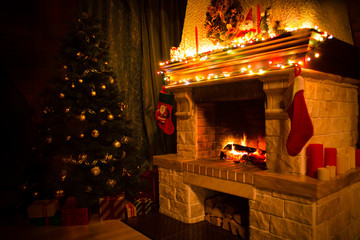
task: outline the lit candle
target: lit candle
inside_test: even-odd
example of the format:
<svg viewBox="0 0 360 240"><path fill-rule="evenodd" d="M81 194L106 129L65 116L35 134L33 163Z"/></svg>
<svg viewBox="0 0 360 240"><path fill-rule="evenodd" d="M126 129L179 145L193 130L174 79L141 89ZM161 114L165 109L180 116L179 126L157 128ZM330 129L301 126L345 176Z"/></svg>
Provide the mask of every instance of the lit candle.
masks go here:
<svg viewBox="0 0 360 240"><path fill-rule="evenodd" d="M330 180L330 173L329 168L322 167L317 169L318 180L322 181L326 181Z"/></svg>
<svg viewBox="0 0 360 240"><path fill-rule="evenodd" d="M323 145L321 144L309 144L306 150L307 162L307 172L306 174L311 177L317 177L317 169L321 167L324 167L323 150Z"/></svg>
<svg viewBox="0 0 360 240"><path fill-rule="evenodd" d="M198 42L198 30L196 25L195 28L195 34L196 48L196 54L198 54L199 47Z"/></svg>
<svg viewBox="0 0 360 240"><path fill-rule="evenodd" d="M324 148L324 156L325 166L336 166L337 160L337 149L335 148Z"/></svg>

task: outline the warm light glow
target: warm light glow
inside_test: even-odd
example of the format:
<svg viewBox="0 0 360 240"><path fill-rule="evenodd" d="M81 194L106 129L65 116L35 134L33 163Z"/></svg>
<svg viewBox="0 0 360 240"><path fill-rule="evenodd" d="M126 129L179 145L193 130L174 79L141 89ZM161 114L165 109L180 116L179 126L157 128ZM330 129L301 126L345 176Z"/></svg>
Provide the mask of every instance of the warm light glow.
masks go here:
<svg viewBox="0 0 360 240"><path fill-rule="evenodd" d="M319 53L315 53L314 57L315 56L317 58L321 55Z"/></svg>

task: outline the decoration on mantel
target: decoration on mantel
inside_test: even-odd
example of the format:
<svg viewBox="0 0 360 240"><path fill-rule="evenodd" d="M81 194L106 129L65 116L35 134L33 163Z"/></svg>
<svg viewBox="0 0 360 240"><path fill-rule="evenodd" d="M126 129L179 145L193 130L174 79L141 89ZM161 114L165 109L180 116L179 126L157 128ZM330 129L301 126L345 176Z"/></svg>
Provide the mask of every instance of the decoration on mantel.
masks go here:
<svg viewBox="0 0 360 240"><path fill-rule="evenodd" d="M174 127L171 118L174 99L174 95L166 93L165 86L163 86L162 89L159 94L159 99L158 104L156 108L155 114L155 118L158 125L165 134L169 135L173 134L174 130Z"/></svg>
<svg viewBox="0 0 360 240"><path fill-rule="evenodd" d="M306 64L314 58L319 58L320 54L317 50L319 46L323 44L328 39L334 38L326 32L321 31L319 28L309 29L305 28L301 29L280 29L280 22L277 31L282 34L278 36L274 34L265 39L254 38L248 41L243 40L234 42L230 45L220 47L217 45L214 49L180 59L179 48L172 48L171 53L172 59L164 62L160 62L160 69L157 73L162 76L166 85L187 85L198 82L211 81L242 76L261 75L269 71L279 70L293 67L296 65L306 68ZM256 60L251 58L252 52L265 46L269 47L273 46L283 39L289 38L293 36L307 31L312 33L309 39L309 46L304 54L275 55L273 54L267 59ZM177 80L172 79L171 74L168 74L169 69L178 69L193 68L199 65L214 64L231 59L231 61L238 59L240 62L243 58L243 64L239 67L230 71L225 71L218 73L214 70L205 74L198 73L188 78Z"/></svg>
<svg viewBox="0 0 360 240"><path fill-rule="evenodd" d="M287 112L291 121L291 129L289 135L287 139L286 146L287 151L290 156L295 156L300 153L305 145L313 135L314 129L307 107L305 100L304 93L304 79L300 76L301 72L301 67L297 65L294 69L295 75L292 86L290 87L291 93L291 103L287 110Z"/></svg>

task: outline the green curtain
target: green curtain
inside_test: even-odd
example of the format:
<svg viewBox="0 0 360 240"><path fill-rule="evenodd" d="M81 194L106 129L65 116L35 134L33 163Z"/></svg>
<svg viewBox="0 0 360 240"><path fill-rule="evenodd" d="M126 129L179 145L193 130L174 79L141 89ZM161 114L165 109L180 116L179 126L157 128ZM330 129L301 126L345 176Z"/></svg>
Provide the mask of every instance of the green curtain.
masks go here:
<svg viewBox="0 0 360 240"><path fill-rule="evenodd" d="M131 121L131 128L133 129L132 142L137 147L138 158L151 159L151 156L176 152L176 132L170 136L163 133L157 126L154 118L155 108L158 102L158 96L164 81L156 73L160 62L169 59L170 47L178 46L180 42L187 1L183 0L105 0L78 0L78 10L87 12L99 18L111 47L112 60L111 65L114 69L120 82L120 89L128 106L126 118Z"/></svg>

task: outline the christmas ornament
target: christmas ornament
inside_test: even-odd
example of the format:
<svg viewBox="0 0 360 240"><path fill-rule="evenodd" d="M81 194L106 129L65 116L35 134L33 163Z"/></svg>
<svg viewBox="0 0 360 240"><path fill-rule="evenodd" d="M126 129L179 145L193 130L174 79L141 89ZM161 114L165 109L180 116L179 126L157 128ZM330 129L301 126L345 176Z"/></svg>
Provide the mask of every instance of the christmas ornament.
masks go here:
<svg viewBox="0 0 360 240"><path fill-rule="evenodd" d="M67 171L65 170L61 170L60 173L60 177L62 182L64 182L66 178L67 174Z"/></svg>
<svg viewBox="0 0 360 240"><path fill-rule="evenodd" d="M91 136L94 138L97 138L99 135L99 131L95 129L91 132Z"/></svg>
<svg viewBox="0 0 360 240"><path fill-rule="evenodd" d="M85 121L86 119L86 118L85 114L81 114L80 117L80 121Z"/></svg>
<svg viewBox="0 0 360 240"><path fill-rule="evenodd" d="M55 198L58 199L62 198L64 195L64 191L61 189L60 189L56 191L55 194Z"/></svg>
<svg viewBox="0 0 360 240"><path fill-rule="evenodd" d="M24 192L28 190L29 188L29 187L28 183L23 183L25 184L21 184L19 187L20 191L23 191Z"/></svg>
<svg viewBox="0 0 360 240"><path fill-rule="evenodd" d="M96 166L91 169L91 173L95 176L98 176L100 173L100 168L97 166Z"/></svg>
<svg viewBox="0 0 360 240"><path fill-rule="evenodd" d="M174 127L171 120L171 115L173 106L174 96L175 95L170 95L166 93L165 88L163 85L162 90L159 94L159 99L155 114L155 118L158 125L163 131L165 134L169 135L173 134L174 130Z"/></svg>
<svg viewBox="0 0 360 240"><path fill-rule="evenodd" d="M91 92L91 96L96 96L96 91L92 90Z"/></svg>
<svg viewBox="0 0 360 240"><path fill-rule="evenodd" d="M114 78L110 76L109 79L110 84L113 84L114 82Z"/></svg>
<svg viewBox="0 0 360 240"><path fill-rule="evenodd" d="M101 89L105 90L106 89L106 85L102 84L101 87Z"/></svg>
<svg viewBox="0 0 360 240"><path fill-rule="evenodd" d="M122 144L126 144L130 142L130 137L126 136L123 136L120 140L120 141Z"/></svg>
<svg viewBox="0 0 360 240"><path fill-rule="evenodd" d="M101 123L102 126L106 124L107 121L106 120L102 120Z"/></svg>
<svg viewBox="0 0 360 240"><path fill-rule="evenodd" d="M67 136L65 139L66 141L70 141L71 140L71 136Z"/></svg>
<svg viewBox="0 0 360 240"><path fill-rule="evenodd" d="M86 186L84 190L84 191L88 193L92 191L92 187L90 186Z"/></svg>
<svg viewBox="0 0 360 240"><path fill-rule="evenodd" d="M114 116L111 114L110 113L107 117L108 120L110 121L114 119Z"/></svg>
<svg viewBox="0 0 360 240"><path fill-rule="evenodd" d="M122 151L121 160L125 159L126 157L126 152L124 151Z"/></svg>
<svg viewBox="0 0 360 240"><path fill-rule="evenodd" d="M70 79L66 76L65 75L64 80L68 81L66 80L68 80Z"/></svg>
<svg viewBox="0 0 360 240"><path fill-rule="evenodd" d="M116 180L112 179L109 179L107 182L107 186L108 185L113 188L116 184Z"/></svg>
<svg viewBox="0 0 360 240"><path fill-rule="evenodd" d="M84 133L82 131L79 135L80 138L83 138L84 137Z"/></svg>
<svg viewBox="0 0 360 240"><path fill-rule="evenodd" d="M80 82L78 83L83 83L83 79L80 78L78 81Z"/></svg>
<svg viewBox="0 0 360 240"><path fill-rule="evenodd" d="M76 163L80 164L86 161L87 159L87 155L83 153L84 154L79 154L78 157L78 162Z"/></svg>
<svg viewBox="0 0 360 240"><path fill-rule="evenodd" d="M71 86L73 88L75 88L75 84L73 82Z"/></svg>
<svg viewBox="0 0 360 240"><path fill-rule="evenodd" d="M64 113L68 113L70 111L70 107L66 107L64 111L66 112Z"/></svg>
<svg viewBox="0 0 360 240"><path fill-rule="evenodd" d="M64 98L65 97L64 93L60 93L59 96L60 98Z"/></svg>
<svg viewBox="0 0 360 240"><path fill-rule="evenodd" d="M121 147L121 143L117 140L116 139L113 143L113 146L116 148L120 148Z"/></svg>
<svg viewBox="0 0 360 240"><path fill-rule="evenodd" d="M49 145L53 140L51 136L50 136L49 135L46 139L46 141Z"/></svg>
<svg viewBox="0 0 360 240"><path fill-rule="evenodd" d="M287 112L291 121L291 128L286 144L287 151L290 156L295 156L300 153L302 149L308 141L313 135L313 125L310 117L308 111L304 96L304 79L300 76L301 70L301 66L296 66L294 70L295 72L295 77L292 85L290 89L292 90L291 101L290 100L291 105L287 110Z"/></svg>
<svg viewBox="0 0 360 240"><path fill-rule="evenodd" d="M132 175L127 171L127 169L126 168L123 168L123 171L122 176L127 176L128 177Z"/></svg>
<svg viewBox="0 0 360 240"><path fill-rule="evenodd" d="M34 198L37 198L39 194L37 193L39 192L34 192L33 195Z"/></svg>

